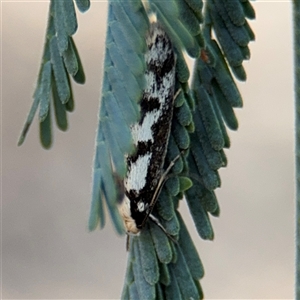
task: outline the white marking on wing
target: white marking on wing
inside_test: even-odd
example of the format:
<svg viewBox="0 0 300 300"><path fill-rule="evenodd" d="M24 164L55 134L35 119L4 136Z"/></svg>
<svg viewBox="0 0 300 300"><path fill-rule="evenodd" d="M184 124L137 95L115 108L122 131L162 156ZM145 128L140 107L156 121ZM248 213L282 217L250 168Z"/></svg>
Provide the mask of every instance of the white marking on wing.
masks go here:
<svg viewBox="0 0 300 300"><path fill-rule="evenodd" d="M157 27L156 27L151 36L147 37L147 45L156 45L150 51L145 54L146 61L150 61L150 60L159 62L164 61L171 55L173 51L171 47L167 47L161 39L158 39L158 42L156 41L158 36L166 36L166 34L161 28Z"/></svg>
<svg viewBox="0 0 300 300"><path fill-rule="evenodd" d="M139 141L141 142L150 140L153 141L153 133L151 128L153 124L155 124L159 118L161 114L161 110L154 110L154 111L147 113L144 118L142 124L135 124L131 129L134 142L136 146Z"/></svg>
<svg viewBox="0 0 300 300"><path fill-rule="evenodd" d="M145 93L149 95L149 98L154 97L152 98L157 98L160 103L163 104L165 103L167 97L170 96L170 90L173 89L174 81L174 72L170 71L170 72L165 74L165 76L161 79L163 79L159 89L158 88L157 84L155 84L156 76L153 72L149 72L149 73L145 75L146 81L146 86Z"/></svg>
<svg viewBox="0 0 300 300"><path fill-rule="evenodd" d="M162 114L162 107L165 105L166 99L170 94L170 90L173 87L174 75L173 72L167 73L163 79L162 86L160 89L157 89L157 85L149 85L153 87L150 87L144 91L149 95L149 98L154 97L152 98L157 98L159 102L162 106L160 110L154 110L145 114L142 124L134 124L131 129L134 142L137 145L138 142L154 141L153 133L152 131L152 127L158 120ZM150 83L155 80L155 76L151 71L146 77L147 82ZM153 91L152 88L154 87L156 88Z"/></svg>
<svg viewBox="0 0 300 300"><path fill-rule="evenodd" d="M140 201L140 203L139 201L137 205L139 212L143 212L145 209L145 204L144 203Z"/></svg>
<svg viewBox="0 0 300 300"><path fill-rule="evenodd" d="M127 191L134 190L138 192L139 191L146 186L146 178L148 169L150 164L150 160L152 155L151 153L148 153L143 156L137 157L139 158L135 161L137 162L132 163L129 171L128 172L127 177L125 181L125 186Z"/></svg>
<svg viewBox="0 0 300 300"><path fill-rule="evenodd" d="M146 202L145 204L142 200L137 203L138 211L141 212L146 211L144 210L148 209L149 206Z"/></svg>

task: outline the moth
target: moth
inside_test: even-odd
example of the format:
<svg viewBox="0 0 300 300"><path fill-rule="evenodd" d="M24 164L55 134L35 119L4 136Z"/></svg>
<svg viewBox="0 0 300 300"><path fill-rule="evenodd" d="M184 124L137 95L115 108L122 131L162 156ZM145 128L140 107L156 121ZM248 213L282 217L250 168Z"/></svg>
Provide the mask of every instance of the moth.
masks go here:
<svg viewBox="0 0 300 300"><path fill-rule="evenodd" d="M145 76L146 84L140 104L141 110L141 117L139 121L131 127L131 131L134 143L136 147L136 151L133 155L127 156L127 172L124 182L125 197L120 207L120 213L122 217L128 234L137 234L144 226L149 217L163 229L157 218L151 214L158 197L161 189L168 173L175 162L176 158L165 171L163 169L172 122L174 101L175 79L175 72L176 58L172 44L169 38L159 23L155 22L150 25L150 29L146 37L147 49L145 56L146 67Z"/></svg>

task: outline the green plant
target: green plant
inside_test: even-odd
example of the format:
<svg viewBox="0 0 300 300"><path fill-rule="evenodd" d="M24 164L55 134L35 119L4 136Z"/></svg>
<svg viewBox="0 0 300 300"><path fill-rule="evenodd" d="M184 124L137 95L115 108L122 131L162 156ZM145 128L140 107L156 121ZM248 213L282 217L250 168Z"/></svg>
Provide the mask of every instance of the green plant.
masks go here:
<svg viewBox="0 0 300 300"><path fill-rule="evenodd" d="M230 142L226 127L236 131L238 124L233 108L242 106L242 99L232 76L242 81L246 80L246 75L242 62L250 57L249 42L255 39L247 19L255 19L255 13L249 1L231 0L208 0L203 8L202 0L166 1L149 1L146 9L140 0L132 1L110 1L107 24L106 49L99 124L94 162L93 189L89 228L93 231L98 225L101 229L105 224L104 206L105 202L116 229L121 235L124 231L122 221L118 213L117 206L120 197L117 177L123 179L126 173L125 154L134 151L129 126L139 119L139 100L143 93L145 64L143 56L146 50L145 36L149 26L149 17L153 12L171 39L177 56L176 75L176 89L182 91L176 100L174 114L165 167L183 150L186 150L172 169L173 177L168 180L163 188L154 212L159 216L168 232L177 238L177 244L170 240L156 227L149 222L140 235L130 239L130 248L127 271L122 298L170 299L203 298L203 293L199 281L204 273L202 263L178 210L181 199L185 196L198 233L204 239L213 239L214 234L208 215L218 216L220 210L214 191L221 184L218 169L227 165L224 148L230 148ZM45 148L49 148L52 142L51 134L50 111L53 104L58 127L64 131L67 127L66 111L73 111L73 97L70 82L70 74L77 83L84 83L84 75L77 50L71 36L78 29L73 0L52 0L50 9L44 54L33 104L20 139L20 145L23 141L39 105L39 111L41 143ZM189 84L190 72L184 57L184 50L194 61L193 79ZM77 0L77 7L83 11L89 9L89 1ZM52 103L50 96L52 88Z"/></svg>

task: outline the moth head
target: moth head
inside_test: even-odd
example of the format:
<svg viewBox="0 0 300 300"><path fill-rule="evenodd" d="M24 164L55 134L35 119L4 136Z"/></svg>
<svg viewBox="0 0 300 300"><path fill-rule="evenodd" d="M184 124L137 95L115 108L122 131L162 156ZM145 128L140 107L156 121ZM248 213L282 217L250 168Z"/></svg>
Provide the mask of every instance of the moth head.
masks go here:
<svg viewBox="0 0 300 300"><path fill-rule="evenodd" d="M138 234L140 231L140 229L138 229L135 221L132 217L131 214L130 204L130 200L125 196L122 203L120 204L119 209L120 214L123 220L126 231L129 234Z"/></svg>

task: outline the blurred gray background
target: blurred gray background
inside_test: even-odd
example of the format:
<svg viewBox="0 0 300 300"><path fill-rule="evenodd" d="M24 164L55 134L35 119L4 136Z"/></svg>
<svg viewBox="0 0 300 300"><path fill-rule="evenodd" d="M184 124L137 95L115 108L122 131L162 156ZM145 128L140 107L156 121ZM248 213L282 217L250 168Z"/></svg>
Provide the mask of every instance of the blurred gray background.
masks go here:
<svg viewBox="0 0 300 300"><path fill-rule="evenodd" d="M87 226L90 201L91 176L103 60L107 2L103 1L92 1L90 10L84 14L78 13L79 28L75 38L88 80L84 86L74 85L76 110L69 118L70 125L67 133L55 132L54 146L48 152L40 147L38 136L38 123L36 119L23 146L17 148L17 140L32 102L32 97L41 58L49 3L44 1L9 1L1 2L2 10L2 182L2 298L7 299L116 299L120 298L126 264L125 238L117 236L108 220L105 230L88 233ZM227 168L221 171L222 187L216 191L221 208L221 216L212 220L216 239L212 242L201 240L197 235L184 203L181 208L205 267L205 276L201 282L207 299L293 299L294 269L294 129L292 61L292 14L290 1L255 1L257 20L250 23L256 34L256 42L250 44L252 57L249 63L245 63L248 78L247 83L239 84L244 100L244 108L237 111L240 127L238 133L230 132L232 147L227 153L229 164Z"/></svg>

